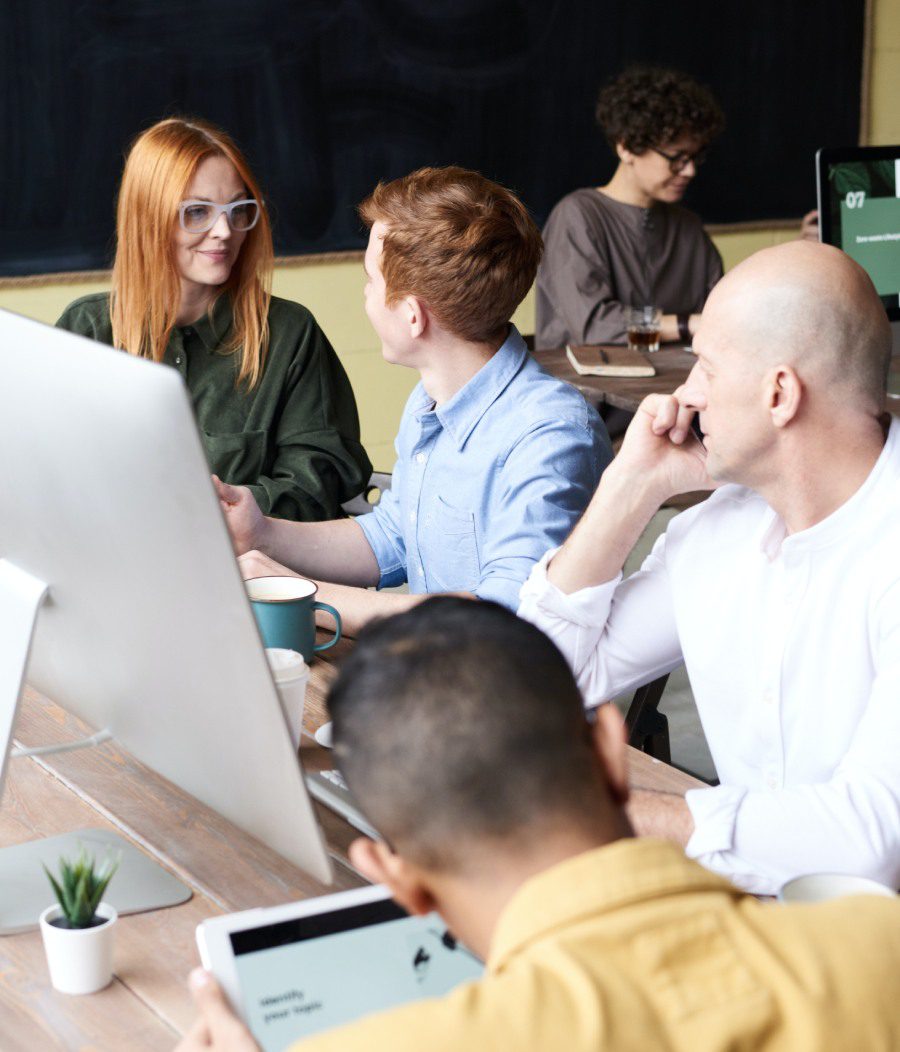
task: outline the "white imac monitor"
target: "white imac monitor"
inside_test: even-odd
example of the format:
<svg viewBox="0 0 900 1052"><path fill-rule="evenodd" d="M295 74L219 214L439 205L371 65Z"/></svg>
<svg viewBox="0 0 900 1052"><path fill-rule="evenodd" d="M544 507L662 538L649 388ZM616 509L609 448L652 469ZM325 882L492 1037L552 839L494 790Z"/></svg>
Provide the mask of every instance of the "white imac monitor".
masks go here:
<svg viewBox="0 0 900 1052"><path fill-rule="evenodd" d="M331 883L331 865L307 792L212 484L186 390L179 373L0 309L0 793L19 694L18 674L29 650L26 679L35 688L98 729L103 728L136 757L324 883Z"/></svg>

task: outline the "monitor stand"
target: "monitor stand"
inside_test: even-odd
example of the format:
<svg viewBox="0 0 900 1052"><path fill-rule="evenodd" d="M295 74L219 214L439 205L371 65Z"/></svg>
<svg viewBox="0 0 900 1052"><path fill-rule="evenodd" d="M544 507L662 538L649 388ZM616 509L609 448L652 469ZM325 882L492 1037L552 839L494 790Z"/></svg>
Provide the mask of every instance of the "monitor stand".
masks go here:
<svg viewBox="0 0 900 1052"><path fill-rule="evenodd" d="M116 833L102 829L86 829L0 849L0 936L36 928L40 913L54 901L52 889L42 870L42 863L54 872L61 856L73 857L82 846L100 860L108 850L121 855L121 865L109 886L105 900L123 914L171 906L187 901L193 894L188 887ZM8 759L18 756L41 755L99 744L112 736L104 730L81 742L11 751L12 734L24 684L29 653L38 613L48 593L48 585L4 559L0 559L0 798Z"/></svg>
<svg viewBox="0 0 900 1052"><path fill-rule="evenodd" d="M0 557L0 793L3 786L11 739L20 701L38 611L48 592L49 585Z"/></svg>

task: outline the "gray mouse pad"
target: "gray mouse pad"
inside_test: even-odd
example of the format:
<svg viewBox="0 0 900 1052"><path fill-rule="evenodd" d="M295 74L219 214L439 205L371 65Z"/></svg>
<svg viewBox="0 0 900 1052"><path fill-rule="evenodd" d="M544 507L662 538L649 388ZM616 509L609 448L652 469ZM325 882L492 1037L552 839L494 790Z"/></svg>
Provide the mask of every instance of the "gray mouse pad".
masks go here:
<svg viewBox="0 0 900 1052"><path fill-rule="evenodd" d="M0 936L36 929L41 912L57 900L42 867L43 862L58 880L58 862L61 855L73 859L82 846L100 862L108 850L116 856L121 850L121 862L103 898L122 915L179 905L192 897L190 888L117 833L100 829L84 829L0 849Z"/></svg>

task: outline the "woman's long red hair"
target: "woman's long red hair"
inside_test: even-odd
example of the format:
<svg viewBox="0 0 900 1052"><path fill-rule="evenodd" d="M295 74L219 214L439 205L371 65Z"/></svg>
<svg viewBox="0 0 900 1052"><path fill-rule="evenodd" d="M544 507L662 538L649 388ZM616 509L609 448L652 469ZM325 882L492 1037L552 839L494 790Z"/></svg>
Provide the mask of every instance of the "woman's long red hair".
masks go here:
<svg viewBox="0 0 900 1052"><path fill-rule="evenodd" d="M259 186L237 146L225 133L203 120L174 118L160 121L137 137L126 159L117 205L117 244L112 283L111 312L114 345L132 354L161 361L177 317L181 296L181 284L174 257L173 234L179 207L200 162L207 156L219 154L231 161L249 194L260 203L260 219L248 233L223 290L232 300L234 323L227 351L242 353L236 381L253 389L262 375L269 338L268 323L273 255L271 227Z"/></svg>

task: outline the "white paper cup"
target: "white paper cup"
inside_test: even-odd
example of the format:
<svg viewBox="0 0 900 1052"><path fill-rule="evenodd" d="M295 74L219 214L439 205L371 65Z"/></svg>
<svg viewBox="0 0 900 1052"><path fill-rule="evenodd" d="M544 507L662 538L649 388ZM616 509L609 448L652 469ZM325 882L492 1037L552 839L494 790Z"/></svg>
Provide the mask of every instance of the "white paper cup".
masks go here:
<svg viewBox="0 0 900 1052"><path fill-rule="evenodd" d="M847 896L863 894L893 897L897 894L894 890L873 880L859 876L836 874L809 874L792 879L782 886L778 896L779 901L786 903L809 903L822 902Z"/></svg>
<svg viewBox="0 0 900 1052"><path fill-rule="evenodd" d="M301 738L306 689L309 677L309 669L300 653L295 651L278 648L267 648L266 653L279 696L294 748L299 749Z"/></svg>

